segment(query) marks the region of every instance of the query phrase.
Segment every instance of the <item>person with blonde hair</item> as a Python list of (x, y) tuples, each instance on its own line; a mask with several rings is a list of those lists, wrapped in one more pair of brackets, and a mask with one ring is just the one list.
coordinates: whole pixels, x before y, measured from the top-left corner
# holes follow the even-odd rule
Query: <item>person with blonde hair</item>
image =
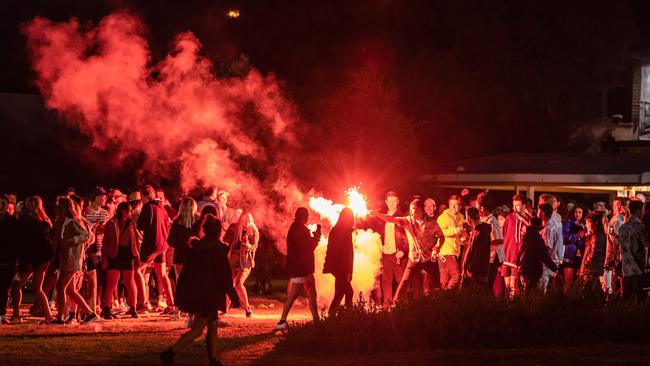
[(174, 249), (173, 264), (177, 280), (181, 273), (183, 266), (184, 259), (188, 249), (188, 244), (193, 232), (192, 228), (194, 227), (196, 222), (197, 204), (193, 198), (189, 197), (186, 197), (181, 200), (178, 212), (171, 225), (167, 242)]
[(246, 289), (244, 284), (255, 264), (255, 255), (259, 242), (259, 231), (255, 224), (251, 213), (247, 212), (241, 215), (235, 225), (231, 225), (226, 234), (224, 240), (230, 245), (229, 259), (233, 276), (234, 287), (239, 297), (240, 302), (246, 313), (247, 318), (252, 316), (252, 311), (249, 303)]
[(50, 231), (52, 224), (43, 207), (42, 199), (36, 195), (25, 199), (25, 214), (19, 219), (19, 232), (18, 237), (22, 244), (19, 250), (19, 271), (12, 285), (13, 311), (11, 323), (21, 323), (20, 310), (22, 299), (22, 288), (33, 275), (32, 285), (34, 290), (35, 300), (37, 307), (43, 309), (45, 322), (49, 323), (54, 319), (50, 312), (47, 298), (42, 288), (46, 272), (53, 255), (50, 239)]
[(89, 324), (99, 319), (94, 308), (90, 307), (79, 293), (75, 284), (83, 275), (82, 273), (85, 249), (94, 242), (94, 235), (89, 223), (82, 217), (80, 208), (76, 202), (70, 199), (61, 199), (60, 204), (65, 220), (61, 226), (60, 230), (54, 233), (60, 238), (59, 249), (60, 275), (56, 286), (58, 315), (54, 323), (59, 324), (65, 324), (74, 320), (75, 314), (71, 313), (65, 320), (67, 300), (80, 307), (85, 313), (84, 324)]

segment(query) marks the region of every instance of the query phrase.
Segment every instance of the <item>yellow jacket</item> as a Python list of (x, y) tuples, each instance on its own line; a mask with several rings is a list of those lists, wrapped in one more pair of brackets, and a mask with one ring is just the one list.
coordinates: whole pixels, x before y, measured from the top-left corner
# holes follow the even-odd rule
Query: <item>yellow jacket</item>
[(437, 222), (441, 229), (445, 237), (445, 241), (440, 250), (440, 255), (448, 255), (459, 256), (461, 244), (459, 234), (462, 229), (464, 218), (460, 213), (456, 213), (455, 215), (451, 214), (450, 209), (447, 209), (438, 217)]

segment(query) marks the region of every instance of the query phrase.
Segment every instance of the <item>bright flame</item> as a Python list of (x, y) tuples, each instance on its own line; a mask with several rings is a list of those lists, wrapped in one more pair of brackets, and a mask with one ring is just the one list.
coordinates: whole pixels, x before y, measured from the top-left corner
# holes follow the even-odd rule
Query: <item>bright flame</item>
[(333, 203), (333, 201), (320, 197), (311, 197), (310, 200), (309, 205), (311, 209), (319, 214), (321, 219), (326, 219), (332, 226), (335, 225), (341, 212), (344, 207), (348, 207), (353, 211), (355, 218), (366, 218), (369, 212), (367, 205), (365, 196), (360, 193), (357, 187), (353, 187), (345, 191), (347, 205)]
[[(356, 300), (361, 292), (366, 299), (376, 284), (376, 277), (379, 273), (381, 265), (381, 240), (379, 234), (369, 229), (365, 230), (358, 229), (353, 232), (354, 262), (352, 284)], [(322, 197), (310, 197), (309, 207), (320, 215), (320, 219), (328, 221), (332, 226), (336, 224), (341, 210), (346, 206), (352, 209), (356, 218), (365, 218), (369, 214), (365, 198), (355, 186), (345, 192), (347, 205), (339, 204)], [(334, 293), (334, 276), (322, 273), (327, 249), (327, 237), (323, 235), (315, 252), (315, 266), (316, 270), (315, 277), (319, 305), (324, 306), (329, 305)], [(311, 231), (315, 231), (317, 225), (313, 224), (308, 226)]]
[(346, 191), (346, 194), (348, 202), (347, 206), (351, 208), (354, 213), (355, 217), (360, 218), (366, 218), (369, 212), (366, 201), (365, 197), (359, 192), (357, 187), (353, 187)]
[(230, 9), (232, 10), (227, 10), (229, 11), (225, 14), (230, 18), (239, 18), (240, 14), (240, 11), (237, 9)]

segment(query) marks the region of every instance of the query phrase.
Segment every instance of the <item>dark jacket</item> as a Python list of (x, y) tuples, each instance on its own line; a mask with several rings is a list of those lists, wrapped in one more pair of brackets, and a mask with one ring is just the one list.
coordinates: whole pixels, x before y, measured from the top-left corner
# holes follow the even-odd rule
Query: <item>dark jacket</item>
[(230, 298), (234, 307), (240, 307), (239, 299), (233, 287), (232, 280), (232, 275), (227, 257), (228, 247), (217, 238), (206, 237), (200, 239), (194, 238), (190, 241), (189, 248), (186, 254), (184, 265), (178, 280), (175, 302), (181, 311), (204, 316), (216, 317), (217, 311), (226, 311), (226, 295)]
[(20, 239), (19, 262), (21, 266), (30, 265), (34, 270), (41, 267), (51, 261), (53, 257), (53, 249), (50, 240), (50, 226), (47, 222), (41, 221), (29, 215), (24, 215), (19, 221), (19, 230), (18, 234)]
[(482, 223), (475, 227), (471, 234), (463, 255), (462, 264), (462, 275), (477, 280), (487, 280), (488, 273), (489, 269), (490, 255), (491, 231), (492, 229), (490, 224)]
[(183, 264), (189, 247), (189, 241), (193, 233), (192, 228), (187, 228), (175, 222), (172, 223), (167, 241), (170, 246), (174, 248), (174, 264)]
[(134, 222), (129, 218), (127, 221), (123, 232), (120, 227), (116, 217), (107, 222), (104, 232), (103, 245), (103, 249), (105, 254), (104, 258), (115, 258), (117, 255), (120, 239), (122, 235), (127, 235), (132, 257), (137, 258), (139, 254), (136, 230)]
[(8, 265), (15, 266), (18, 255), (20, 244), (18, 240), (18, 220), (13, 216), (6, 215), (0, 216), (0, 265)]
[(542, 228), (529, 228), (523, 238), (523, 242), (519, 251), (516, 262), (519, 267), (519, 273), (527, 279), (531, 279), (537, 281), (542, 276), (543, 270), (543, 264), (553, 271), (557, 271), (557, 266), (552, 260), (548, 249), (542, 236), (539, 231)]
[(604, 232), (598, 232), (594, 234), (588, 234), (585, 244), (585, 249), (582, 264), (580, 270), (580, 275), (593, 276), (600, 276), (604, 274), (604, 269), (606, 250), (607, 240)]
[(166, 251), (167, 245), (166, 241), (167, 241), (170, 223), (167, 213), (161, 205), (159, 201), (152, 200), (143, 206), (141, 213), (137, 221), (137, 226), (139, 230), (143, 232), (143, 235), (141, 247), (141, 252), (146, 253), (153, 253)]
[[(405, 229), (399, 225), (395, 225), (395, 241), (396, 249), (403, 252), (406, 258), (408, 256), (409, 248), (408, 240), (406, 234)], [(381, 238), (381, 243), (383, 247), (384, 244), (385, 228), (387, 223), (379, 218), (375, 218), (372, 227), (374, 231), (380, 234)], [(400, 217), (405, 215), (402, 212), (398, 210), (391, 216), (396, 217)], [(384, 210), (382, 213), (386, 213)]]
[(313, 236), (306, 226), (293, 221), (288, 231), (287, 238), (287, 257), (286, 270), (287, 274), (290, 278), (295, 277), (303, 277), (314, 273), (315, 268), (314, 257), (314, 251), (318, 244), (320, 238)]
[(353, 271), (353, 265), (354, 255), (352, 237), (352, 232), (351, 228), (344, 228), (335, 225), (330, 232), (329, 235), (325, 260), (324, 264), (323, 273), (330, 273), (336, 276), (341, 276), (352, 275)]

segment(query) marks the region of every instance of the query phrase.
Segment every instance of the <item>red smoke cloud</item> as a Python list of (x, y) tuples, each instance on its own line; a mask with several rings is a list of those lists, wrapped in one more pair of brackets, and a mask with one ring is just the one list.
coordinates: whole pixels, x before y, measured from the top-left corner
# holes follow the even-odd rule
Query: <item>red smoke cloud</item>
[(162, 61), (152, 65), (149, 47), (144, 35), (144, 25), (135, 17), (124, 12), (104, 17), (96, 28), (82, 27), (75, 18), (65, 23), (56, 23), (44, 18), (36, 18), (23, 26), (38, 84), (48, 107), (61, 113), (67, 122), (91, 137), (95, 148), (119, 147), (119, 158), (144, 155), (143, 169), (149, 177), (177, 178), (181, 187), (187, 191), (200, 186), (215, 185), (230, 191), (234, 201), (250, 207), (258, 221), (265, 225), (276, 239), (281, 239), (287, 226), (279, 225), (304, 198), (291, 176), (289, 159), (296, 144), (297, 116), (291, 103), (287, 101), (273, 76), (266, 76), (254, 69), (242, 78), (217, 78), (211, 70), (212, 62), (199, 54), (201, 47), (199, 40), (190, 32), (179, 34), (174, 41), (170, 52)]

